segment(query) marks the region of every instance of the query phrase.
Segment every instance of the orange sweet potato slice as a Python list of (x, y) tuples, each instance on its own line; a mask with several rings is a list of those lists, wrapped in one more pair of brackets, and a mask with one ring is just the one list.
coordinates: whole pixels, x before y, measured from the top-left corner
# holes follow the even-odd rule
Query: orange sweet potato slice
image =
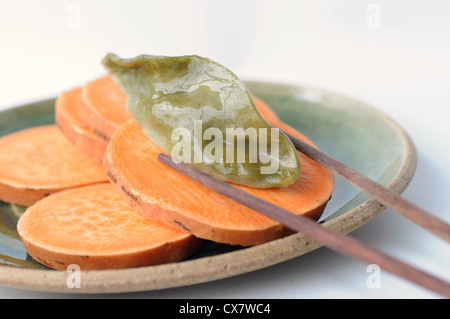
[(269, 107), (269, 105), (259, 98), (253, 95), (253, 100), (259, 112), (260, 112), (264, 119), (270, 123), (274, 122), (281, 121), (277, 114)]
[[(108, 176), (117, 189), (122, 192), (130, 206), (145, 217), (160, 220), (167, 224), (189, 232), (197, 237), (223, 243), (247, 246), (267, 242), (284, 236), (291, 233), (279, 223), (233, 201), (201, 185), (159, 162), (156, 156), (162, 151), (144, 135), (140, 126), (132, 118), (117, 129), (108, 145), (103, 164)], [(331, 196), (334, 184), (332, 172), (300, 153), (301, 173), (299, 179), (292, 186), (285, 188), (258, 189), (237, 185), (236, 186), (248, 192), (297, 214), (318, 220)], [(313, 145), (311, 141), (291, 127), (279, 122), (280, 128)]]
[(62, 133), (55, 124), (30, 128), (0, 138), (0, 185), (0, 200), (19, 205), (28, 206), (52, 193), (75, 187), (103, 182), (108, 180), (100, 164), (93, 161), (74, 146)]
[(110, 137), (118, 127), (131, 117), (126, 108), (127, 96), (113, 79), (111, 75), (106, 75), (90, 82), (85, 85), (82, 91), (82, 99), (84, 104), (80, 105), (80, 116), (92, 131), (106, 141), (108, 141)]
[(55, 110), (55, 117), (56, 123), (66, 137), (79, 149), (95, 161), (102, 162), (105, 153), (107, 142), (102, 138), (92, 132), (84, 123), (79, 114), (80, 103), (84, 103), (81, 98), (82, 87), (78, 87), (64, 92), (60, 95), (56, 101)]
[(83, 270), (118, 269), (160, 264), (180, 261), (196, 251), (200, 246), (202, 241), (191, 235), (168, 226), (158, 221), (147, 219), (139, 215), (128, 206), (119, 192), (109, 183), (105, 183), (77, 188), (57, 193), (42, 200), (27, 209), (20, 219), (17, 226), (19, 234), (29, 254), (37, 261), (49, 267), (60, 270), (66, 270), (69, 265), (76, 264)]

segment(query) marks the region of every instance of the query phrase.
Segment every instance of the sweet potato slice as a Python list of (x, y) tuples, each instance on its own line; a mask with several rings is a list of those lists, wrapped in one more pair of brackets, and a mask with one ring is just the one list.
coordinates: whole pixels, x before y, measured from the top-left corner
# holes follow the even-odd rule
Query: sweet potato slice
[[(156, 156), (162, 151), (144, 135), (140, 126), (132, 118), (117, 129), (108, 145), (103, 164), (108, 176), (117, 189), (122, 192), (128, 203), (137, 211), (145, 217), (160, 220), (167, 224), (188, 231), (197, 237), (223, 243), (247, 246), (267, 242), (291, 233), (280, 224), (201, 185), (159, 162)], [(241, 189), (298, 214), (318, 219), (331, 196), (334, 184), (333, 176), (330, 171), (300, 153), (301, 173), (298, 181), (288, 188), (259, 189), (236, 185)], [(279, 122), (281, 128), (312, 144), (312, 142), (301, 134), (283, 123)]]
[[(84, 103), (81, 103), (79, 107), (79, 114), (84, 123), (97, 135), (106, 141), (108, 141), (115, 130), (132, 117), (126, 109), (126, 104), (127, 96), (120, 87), (113, 79), (111, 75), (106, 75), (87, 83), (82, 90), (82, 99)], [(257, 97), (253, 96), (255, 104), (262, 116), (269, 122), (280, 120), (275, 112), (263, 101)]]
[(56, 101), (55, 110), (55, 117), (56, 123), (66, 137), (79, 149), (95, 161), (102, 162), (106, 149), (107, 142), (102, 138), (92, 132), (84, 123), (79, 114), (80, 103), (84, 103), (81, 98), (82, 87), (78, 87), (64, 92), (60, 95)]
[(144, 218), (131, 209), (126, 203), (120, 193), (109, 183), (105, 183), (72, 189), (55, 194), (44, 199), (29, 207), (19, 220), (17, 228), (20, 236), (29, 254), (37, 261), (49, 267), (60, 270), (66, 270), (69, 265), (76, 264), (83, 270), (117, 269), (152, 265), (179, 261), (187, 257), (200, 247), (201, 241), (193, 236), (168, 226), (160, 222)]
[(30, 128), (0, 138), (0, 185), (0, 200), (19, 205), (28, 206), (48, 195), (65, 189), (107, 181), (107, 177), (100, 164), (94, 162), (74, 146), (62, 133), (55, 124)]
[(80, 105), (80, 115), (83, 120), (93, 132), (108, 142), (110, 137), (118, 127), (131, 117), (126, 108), (127, 96), (113, 79), (111, 75), (107, 75), (87, 83), (82, 90), (82, 99), (84, 103)]
[(252, 95), (255, 105), (265, 120), (269, 122), (270, 123), (274, 122), (281, 121), (277, 114), (269, 107), (269, 105), (259, 98), (253, 95)]

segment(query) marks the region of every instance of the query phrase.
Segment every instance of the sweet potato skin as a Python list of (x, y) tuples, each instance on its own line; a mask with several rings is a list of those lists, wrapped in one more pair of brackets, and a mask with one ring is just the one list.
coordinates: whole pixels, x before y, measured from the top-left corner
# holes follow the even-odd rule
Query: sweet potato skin
[(6, 184), (0, 183), (0, 200), (7, 203), (10, 203), (22, 206), (28, 206), (32, 205), (36, 202), (54, 193), (61, 191), (61, 188), (51, 189), (30, 189), (11, 186)]
[(85, 107), (81, 104), (84, 104), (81, 97), (82, 87), (79, 87), (63, 92), (56, 101), (55, 110), (55, 117), (56, 123), (65, 136), (80, 150), (95, 161), (101, 164), (106, 148), (107, 142), (102, 138), (92, 132), (84, 123), (78, 114), (80, 114), (79, 109)]
[[(196, 241), (194, 236), (193, 239), (194, 243), (187, 242), (180, 243), (177, 247), (173, 246), (161, 246), (156, 249), (143, 252), (138, 252), (115, 256), (102, 256), (76, 255), (57, 253), (47, 250), (35, 245), (24, 238), (23, 243), (28, 253), (38, 262), (52, 269), (63, 271), (67, 270), (69, 265), (75, 265), (79, 266), (81, 270), (85, 271), (90, 270), (101, 270), (124, 269), (149, 266), (174, 262), (179, 262), (192, 254), (201, 246), (200, 241)], [(149, 263), (150, 260), (158, 260), (154, 263)]]
[(80, 105), (80, 116), (84, 122), (90, 129), (95, 134), (107, 142), (118, 126), (119, 126), (131, 117), (126, 108), (126, 104), (127, 96), (114, 81), (111, 75), (107, 75), (89, 82), (84, 86), (81, 93), (83, 104)]

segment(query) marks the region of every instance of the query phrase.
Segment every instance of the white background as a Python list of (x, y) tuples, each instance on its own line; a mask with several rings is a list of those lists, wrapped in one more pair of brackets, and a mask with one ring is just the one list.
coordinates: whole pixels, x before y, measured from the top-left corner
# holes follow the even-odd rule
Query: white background
[[(77, 0), (1, 1), (0, 7), (0, 109), (59, 94), (63, 90), (79, 85), (104, 73), (99, 61), (108, 52), (114, 52), (124, 57), (131, 57), (143, 53), (162, 55), (196, 54), (209, 57), (226, 66), (244, 79), (277, 81), (292, 84), (305, 84), (332, 90), (366, 102), (392, 117), (409, 133), (417, 148), (419, 159), (417, 173), (403, 196), (450, 222), (450, 131), (448, 127), (450, 102), (450, 2), (445, 0), (422, 1), (308, 0), (296, 1), (292, 0), (162, 1), (87, 1)], [(233, 278), (205, 284), (161, 291), (107, 296), (111, 297), (242, 298), (440, 298), (434, 294), (382, 271), (380, 289), (369, 289), (366, 284), (366, 265), (323, 248), (299, 258), (265, 269)], [(450, 281), (450, 247), (392, 211), (387, 210), (374, 220), (351, 234), (363, 242)], [(43, 293), (0, 287), (0, 297), (17, 298), (80, 297), (76, 295)]]

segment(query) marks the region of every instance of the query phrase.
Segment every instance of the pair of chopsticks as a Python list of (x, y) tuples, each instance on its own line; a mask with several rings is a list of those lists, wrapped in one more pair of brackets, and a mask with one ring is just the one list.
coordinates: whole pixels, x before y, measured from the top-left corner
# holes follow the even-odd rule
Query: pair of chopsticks
[[(303, 234), (335, 251), (370, 264), (376, 264), (386, 271), (417, 284), (450, 299), (450, 283), (436, 277), (376, 250), (360, 242), (355, 239), (323, 226), (308, 218), (293, 213), (239, 189), (229, 184), (204, 173), (186, 164), (173, 161), (171, 157), (161, 153), (158, 157), (159, 161), (207, 187), (245, 206), (279, 222), (286, 227), (292, 230)], [(285, 132), (299, 151), (348, 181), (368, 194), (385, 206), (392, 209), (450, 243), (450, 225), (393, 192), (326, 154)]]

